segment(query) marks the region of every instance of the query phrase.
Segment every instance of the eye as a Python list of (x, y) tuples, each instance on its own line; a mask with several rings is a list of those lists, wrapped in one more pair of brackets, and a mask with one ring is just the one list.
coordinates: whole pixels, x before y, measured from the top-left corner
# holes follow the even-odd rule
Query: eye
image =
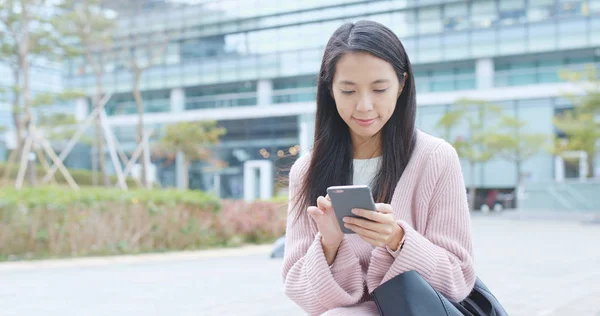
[(343, 93), (341, 94), (349, 95), (355, 92), (356, 91), (350, 91), (352, 90), (347, 91), (343, 90), (339, 90)]
[(383, 93), (387, 91), (387, 87), (386, 89), (383, 89), (373, 90), (377, 93)]

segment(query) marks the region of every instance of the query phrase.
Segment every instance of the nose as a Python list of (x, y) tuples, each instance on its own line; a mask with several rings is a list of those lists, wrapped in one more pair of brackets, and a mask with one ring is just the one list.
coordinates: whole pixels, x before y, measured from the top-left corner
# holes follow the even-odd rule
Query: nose
[(365, 112), (371, 111), (373, 108), (373, 103), (371, 98), (368, 94), (364, 94), (360, 99), (357, 104), (356, 110), (358, 111)]

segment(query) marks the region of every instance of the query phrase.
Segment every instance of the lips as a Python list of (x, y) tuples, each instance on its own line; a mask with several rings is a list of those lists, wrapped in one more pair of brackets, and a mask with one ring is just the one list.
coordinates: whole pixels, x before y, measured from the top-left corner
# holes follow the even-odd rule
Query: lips
[(371, 119), (363, 119), (353, 118), (359, 125), (364, 126), (368, 126), (372, 124), (375, 120), (375, 118)]

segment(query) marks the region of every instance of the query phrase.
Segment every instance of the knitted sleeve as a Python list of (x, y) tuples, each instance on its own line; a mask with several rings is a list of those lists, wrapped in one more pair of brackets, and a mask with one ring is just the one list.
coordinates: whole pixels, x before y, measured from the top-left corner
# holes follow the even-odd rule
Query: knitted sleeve
[[(286, 230), (286, 240), (283, 263), (283, 273), (284, 289), (287, 296), (302, 308), (310, 315), (319, 315), (333, 308), (357, 304), (364, 294), (364, 276), (358, 259), (345, 239), (341, 243), (331, 268), (327, 263), (321, 243), (321, 238), (312, 219), (305, 210), (298, 209), (294, 204), (294, 199), (299, 192), (300, 178), (309, 162), (306, 156), (301, 158), (295, 163), (290, 172), (290, 197)], [(299, 211), (300, 213), (296, 220)]]
[(437, 290), (453, 301), (460, 301), (467, 297), (474, 285), (476, 277), (474, 267), (471, 234), (471, 222), (464, 182), (458, 155), (452, 146), (444, 142), (433, 152), (427, 165), (427, 170), (423, 172), (423, 190), (431, 190), (427, 196), (432, 197), (427, 201), (420, 201), (419, 209), (428, 213), (426, 228), (422, 231), (417, 231), (404, 221), (399, 220), (397, 224), (403, 228), (405, 235), (404, 244), (402, 250), (392, 256), (385, 248), (376, 248), (372, 253), (371, 261), (367, 277), (367, 282), (370, 293), (379, 285), (399, 274), (411, 270), (415, 270), (422, 276)]

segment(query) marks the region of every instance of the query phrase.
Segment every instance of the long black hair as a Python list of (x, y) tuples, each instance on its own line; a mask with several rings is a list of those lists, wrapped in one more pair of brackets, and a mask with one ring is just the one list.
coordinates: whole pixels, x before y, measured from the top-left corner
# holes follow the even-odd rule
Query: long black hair
[[(345, 54), (351, 52), (367, 52), (392, 64), (403, 89), (397, 101), (394, 112), (381, 131), (382, 161), (380, 169), (375, 177), (372, 188), (375, 201), (379, 203), (390, 203), (394, 189), (409, 161), (414, 145), (416, 105), (416, 96), (412, 68), (404, 47), (397, 36), (388, 27), (370, 20), (344, 24), (336, 30), (329, 40), (325, 49), (318, 80), (316, 120), (314, 142), (308, 170), (301, 183), (299, 193), (295, 198), (302, 210), (311, 205), (316, 205), (316, 198), (325, 195), (328, 186), (351, 184), (353, 169), (353, 151), (349, 128), (340, 116), (331, 93), (332, 83), (338, 60)], [(406, 79), (403, 73), (407, 73)]]

